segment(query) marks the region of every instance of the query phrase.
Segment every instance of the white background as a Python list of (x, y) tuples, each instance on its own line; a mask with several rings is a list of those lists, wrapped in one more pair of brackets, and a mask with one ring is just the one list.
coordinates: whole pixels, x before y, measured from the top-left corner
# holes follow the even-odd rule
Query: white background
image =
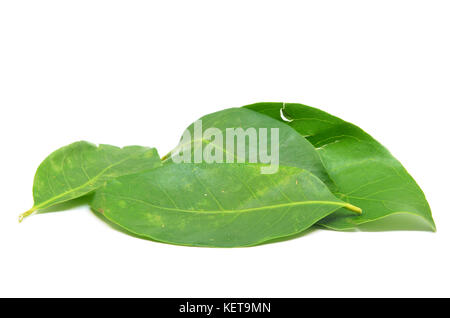
[[(1, 209), (0, 214), (0, 296), (135, 296), (222, 297), (407, 296), (450, 296), (450, 234), (448, 149), (450, 89), (450, 7), (448, 1), (149, 1), (14, 1), (1, 1), (0, 8)], [(84, 140), (121, 146), (132, 144), (156, 146), (162, 156), (174, 146), (186, 126), (204, 114), (260, 101), (298, 102), (318, 107), (362, 127), (389, 148), (415, 178), (427, 195), (438, 229), (437, 233), (411, 231), (365, 232), (348, 233), (319, 230), (293, 240), (251, 248), (221, 249), (180, 247), (138, 239), (112, 229), (85, 207), (74, 210), (32, 216), (19, 225), (17, 216), (32, 206), (32, 182), (36, 167), (50, 152), (73, 141)]]

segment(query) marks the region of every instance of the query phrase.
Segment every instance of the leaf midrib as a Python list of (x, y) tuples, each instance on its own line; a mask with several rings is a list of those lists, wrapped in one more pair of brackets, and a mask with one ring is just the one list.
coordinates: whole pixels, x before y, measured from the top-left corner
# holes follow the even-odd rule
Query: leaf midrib
[[(180, 144), (177, 146), (165, 156), (162, 158), (167, 157), (167, 158), (162, 160), (164, 164), (164, 162), (165, 162), (172, 157), (174, 151), (178, 149), (181, 149), (187, 145), (191, 145), (194, 144), (194, 148), (197, 142), (201, 142), (203, 144), (208, 145), (212, 144), (216, 149), (221, 150), (222, 150), (223, 154), (227, 155), (231, 153), (227, 151), (227, 150), (210, 140), (202, 138), (203, 139), (191, 139), (190, 141)], [(233, 154), (234, 159), (238, 159), (237, 155), (233, 153), (232, 156)], [(190, 150), (194, 150), (191, 147)]]
[(177, 212), (188, 213), (210, 214), (227, 213), (246, 213), (260, 210), (281, 208), (285, 207), (289, 207), (301, 205), (312, 205), (317, 204), (332, 205), (342, 207), (348, 206), (348, 203), (344, 202), (326, 201), (299, 201), (286, 203), (282, 204), (270, 205), (252, 208), (232, 210), (210, 210), (206, 211), (182, 209), (178, 208), (173, 208), (155, 205), (146, 201), (141, 200), (131, 197), (118, 195), (114, 193), (110, 192), (106, 192), (102, 191), (103, 196), (107, 195), (111, 195), (122, 199), (129, 200), (141, 203), (156, 208), (164, 210)]
[(61, 193), (33, 207), (33, 210), (37, 210), (44, 207), (48, 204), (53, 202), (64, 196), (82, 189), (83, 188), (95, 182), (103, 175), (109, 170), (114, 167), (121, 164), (126, 161), (134, 157), (134, 155), (130, 155), (130, 156), (108, 166), (101, 171), (94, 177), (83, 184), (79, 186), (72, 188), (69, 190)]

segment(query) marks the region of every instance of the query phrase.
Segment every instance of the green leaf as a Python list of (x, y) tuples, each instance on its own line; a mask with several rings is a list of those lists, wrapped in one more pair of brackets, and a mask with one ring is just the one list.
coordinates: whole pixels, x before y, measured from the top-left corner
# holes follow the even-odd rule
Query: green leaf
[[(337, 187), (331, 191), (345, 201), (363, 208), (363, 214), (359, 216), (352, 215), (342, 209), (318, 223), (324, 226), (337, 230), (352, 229), (363, 223), (380, 219), (395, 214), (405, 214), (417, 216), (425, 220), (431, 230), (435, 231), (435, 226), (428, 203), (423, 193), (414, 180), (400, 163), (392, 156), (388, 150), (360, 128), (322, 111), (302, 104), (260, 103), (244, 107), (284, 122), (306, 138), (317, 150), (329, 175)], [(281, 118), (281, 111), (285, 118)]]
[(120, 148), (109, 145), (102, 145), (96, 146), (83, 140), (58, 149), (47, 157), (38, 168), (34, 180), (33, 188), (34, 206), (19, 217), (19, 221), (37, 210), (47, 208), (60, 203), (80, 197), (100, 187), (108, 180), (124, 175), (148, 170), (161, 165), (156, 149), (137, 146), (131, 146)]
[(109, 220), (136, 235), (167, 243), (195, 246), (224, 247), (251, 246), (273, 239), (288, 236), (303, 231), (324, 217), (343, 207), (359, 210), (336, 198), (318, 178), (305, 170), (293, 167), (280, 167), (276, 174), (260, 174), (260, 164), (182, 164), (169, 164), (145, 173), (124, 176), (110, 181), (95, 193), (91, 208), (101, 213)]
[[(226, 161), (227, 152), (225, 148), (226, 140), (226, 130), (230, 128), (241, 128), (244, 130), (251, 128), (258, 130), (262, 128), (278, 128), (279, 134), (279, 164), (282, 166), (289, 166), (296, 167), (307, 170), (315, 175), (331, 188), (333, 184), (326, 171), (321, 161), (319, 156), (312, 145), (292, 128), (276, 120), (247, 109), (241, 108), (232, 108), (209, 114), (201, 118), (203, 131), (205, 131), (210, 128), (215, 128), (219, 129), (224, 139), (221, 146), (216, 146), (217, 150), (222, 153), (223, 162)], [(186, 130), (190, 132), (192, 138), (188, 142), (190, 151), (192, 154), (191, 159), (193, 159), (195, 152), (200, 148), (204, 148), (212, 142), (211, 139), (206, 139), (200, 136), (201, 139), (195, 139), (194, 132), (194, 124), (191, 124)], [(246, 140), (245, 155), (248, 163), (250, 146), (248, 137)], [(166, 164), (171, 162), (170, 154), (162, 158)], [(259, 159), (258, 157), (257, 163), (263, 163)], [(235, 162), (238, 160), (235, 155)], [(271, 146), (268, 145), (269, 151)]]

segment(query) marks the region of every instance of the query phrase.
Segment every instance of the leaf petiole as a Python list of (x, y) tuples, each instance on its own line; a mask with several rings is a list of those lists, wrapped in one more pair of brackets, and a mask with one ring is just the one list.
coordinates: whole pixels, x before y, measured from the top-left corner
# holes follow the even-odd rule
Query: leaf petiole
[(358, 207), (348, 203), (343, 207), (349, 210), (357, 213), (361, 215), (362, 213), (362, 209)]
[(162, 157), (161, 156), (161, 161), (165, 161), (166, 160), (170, 157), (171, 153), (170, 151), (169, 153)]
[(26, 217), (32, 214), (36, 211), (36, 208), (34, 207), (29, 210), (19, 215), (19, 223), (21, 223), (25, 217)]

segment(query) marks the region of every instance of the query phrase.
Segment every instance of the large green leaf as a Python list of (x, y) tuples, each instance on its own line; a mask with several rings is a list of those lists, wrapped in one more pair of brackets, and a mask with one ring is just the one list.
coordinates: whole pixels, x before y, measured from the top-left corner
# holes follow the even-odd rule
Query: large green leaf
[(156, 149), (137, 146), (131, 146), (120, 148), (109, 145), (102, 145), (96, 146), (83, 140), (58, 149), (47, 157), (38, 168), (34, 180), (33, 188), (34, 206), (19, 217), (19, 221), (37, 210), (47, 208), (56, 204), (80, 197), (96, 189), (112, 178), (128, 174), (151, 169), (161, 165)]
[[(329, 175), (338, 188), (331, 190), (343, 200), (362, 208), (364, 214), (356, 216), (344, 210), (339, 211), (321, 221), (321, 225), (338, 230), (354, 228), (360, 224), (376, 220), (391, 215), (404, 213), (421, 217), (426, 221), (430, 229), (434, 231), (435, 227), (429, 206), (423, 193), (414, 180), (400, 163), (391, 155), (389, 151), (369, 135), (356, 126), (315, 108), (299, 104), (267, 103), (259, 103), (244, 107), (284, 122), (310, 141), (317, 150)], [(281, 111), (285, 118), (281, 117)]]
[[(251, 128), (258, 130), (262, 128), (278, 128), (279, 136), (279, 164), (283, 166), (291, 166), (301, 168), (307, 170), (315, 175), (331, 188), (333, 184), (324, 168), (319, 156), (312, 145), (302, 136), (297, 133), (294, 129), (276, 120), (247, 109), (241, 108), (232, 108), (209, 114), (201, 118), (203, 131), (205, 131), (210, 128), (217, 128), (223, 136), (223, 147), (217, 146), (217, 151), (221, 152), (223, 160), (225, 163), (227, 152), (225, 149), (226, 130), (230, 128), (241, 128), (244, 130)], [(201, 140), (195, 139), (194, 134), (194, 124), (191, 124), (187, 129), (192, 137), (188, 142), (192, 154), (196, 153), (199, 147), (203, 148), (212, 143), (211, 139), (200, 136)], [(248, 162), (250, 148), (249, 139), (246, 139), (245, 156)], [(163, 158), (165, 163), (171, 163), (170, 155)], [(268, 144), (269, 151), (271, 146)]]
[(195, 246), (225, 247), (248, 246), (301, 232), (341, 207), (355, 208), (336, 198), (318, 178), (307, 171), (294, 167), (280, 167), (276, 174), (260, 174), (260, 164), (182, 164), (164, 165), (148, 172), (125, 176), (109, 181), (106, 185), (95, 192), (91, 208), (101, 213), (109, 220), (134, 234), (155, 240), (168, 243)]

